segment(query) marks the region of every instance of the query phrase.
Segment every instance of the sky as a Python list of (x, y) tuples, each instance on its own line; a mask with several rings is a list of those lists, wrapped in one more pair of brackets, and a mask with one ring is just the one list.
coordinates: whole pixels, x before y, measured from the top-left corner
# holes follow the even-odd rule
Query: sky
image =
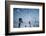
[(22, 18), (23, 22), (27, 23), (27, 22), (31, 21), (32, 25), (36, 19), (36, 21), (39, 21), (39, 9), (35, 9), (27, 8), (14, 8), (13, 11), (13, 15), (14, 17), (13, 18), (14, 22), (19, 22), (19, 18)]

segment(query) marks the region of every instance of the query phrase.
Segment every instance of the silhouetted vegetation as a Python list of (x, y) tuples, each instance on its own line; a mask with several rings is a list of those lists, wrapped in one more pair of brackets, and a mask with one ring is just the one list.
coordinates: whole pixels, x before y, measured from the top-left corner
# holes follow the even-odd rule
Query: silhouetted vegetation
[(20, 24), (23, 23), (22, 18), (19, 18), (19, 26), (20, 28)]

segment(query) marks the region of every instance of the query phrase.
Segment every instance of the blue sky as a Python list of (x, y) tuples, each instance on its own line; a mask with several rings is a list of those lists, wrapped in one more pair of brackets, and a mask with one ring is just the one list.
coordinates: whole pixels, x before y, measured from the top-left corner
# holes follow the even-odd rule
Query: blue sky
[(14, 10), (13, 16), (15, 17), (13, 17), (14, 21), (19, 22), (19, 18), (22, 18), (23, 22), (26, 22), (31, 21), (32, 23), (33, 24), (35, 20), (39, 21), (39, 9), (35, 9), (23, 8), (16, 8), (12, 9)]
[(25, 21), (27, 20), (28, 22), (29, 20), (32, 21), (30, 20), (34, 21), (35, 17), (37, 21), (39, 18), (39, 9), (32, 9), (20, 8), (14, 8), (14, 20), (18, 20), (19, 17), (24, 19), (22, 20)]

